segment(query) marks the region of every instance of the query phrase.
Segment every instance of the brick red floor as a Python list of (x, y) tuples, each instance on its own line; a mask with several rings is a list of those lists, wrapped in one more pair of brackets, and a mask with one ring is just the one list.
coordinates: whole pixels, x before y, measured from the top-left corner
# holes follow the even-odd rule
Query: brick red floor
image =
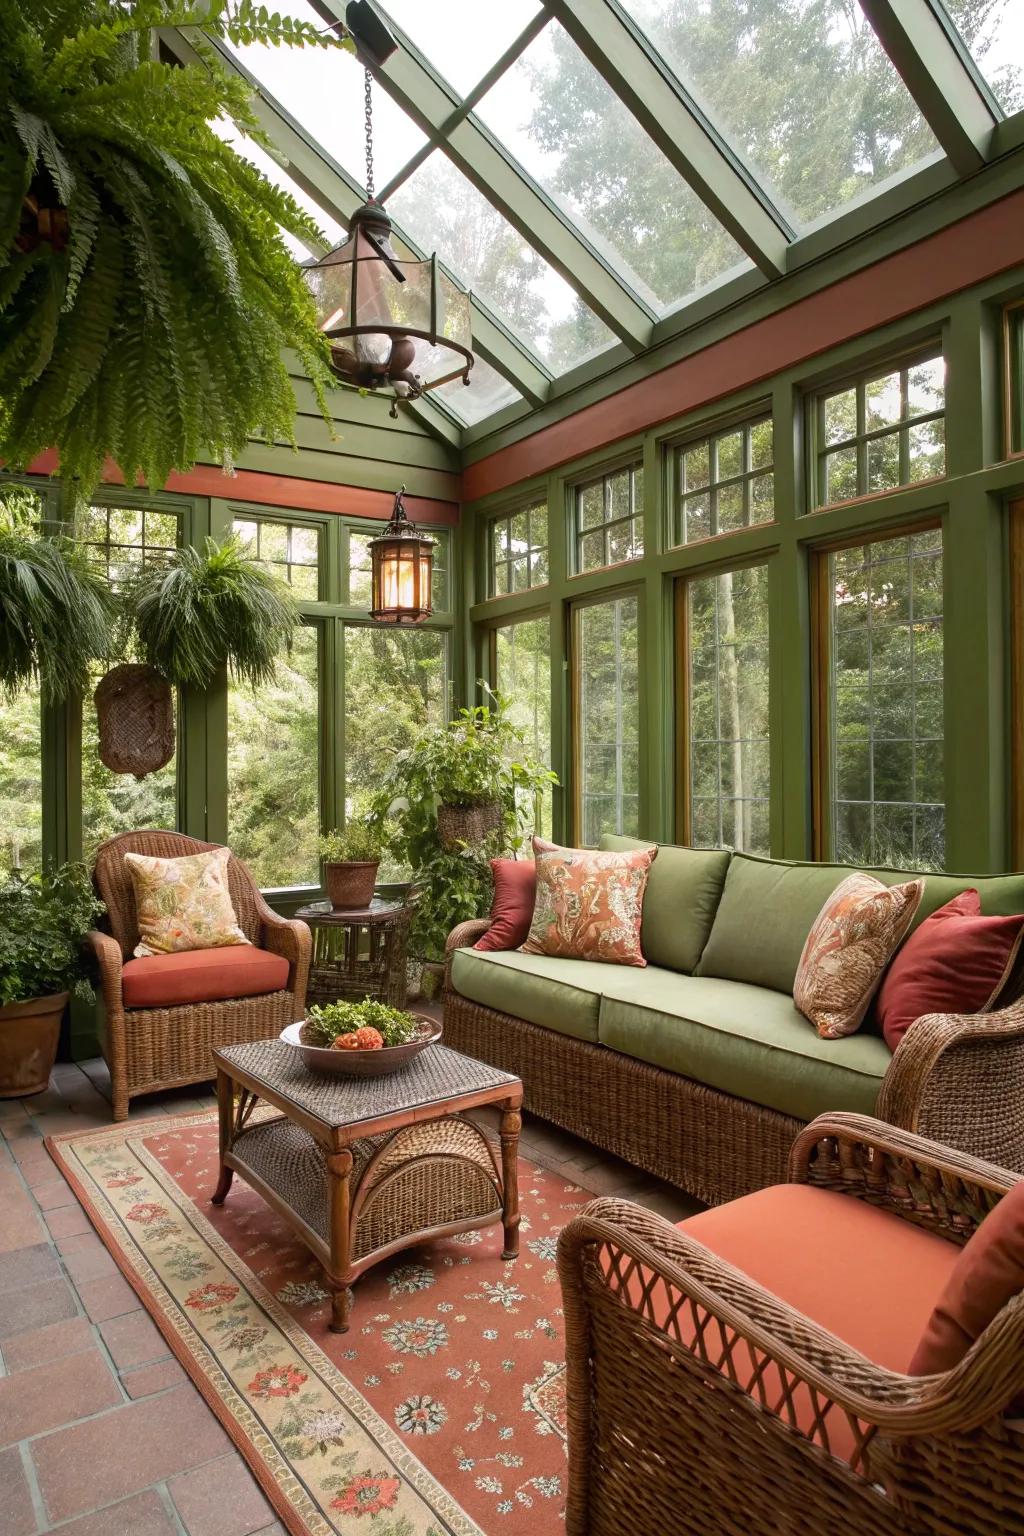
[[(284, 1531), (243, 1462), (114, 1264), (43, 1145), (44, 1135), (110, 1123), (109, 1079), (103, 1062), (58, 1065), (47, 1093), (30, 1100), (0, 1101), (0, 1531), (3, 1536), (35, 1536), (55, 1529), (69, 1536), (273, 1536)], [(685, 1196), (559, 1130), (525, 1117), (522, 1141), (525, 1154), (596, 1192), (634, 1199), (676, 1221), (696, 1208)], [(132, 1107), (133, 1121), (213, 1107), (212, 1093), (187, 1091), (145, 1098)]]

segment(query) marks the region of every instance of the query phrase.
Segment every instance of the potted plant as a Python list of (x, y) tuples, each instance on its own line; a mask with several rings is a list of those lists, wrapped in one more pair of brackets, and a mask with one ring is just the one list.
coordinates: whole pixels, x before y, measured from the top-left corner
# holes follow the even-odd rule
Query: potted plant
[(492, 693), (493, 704), (461, 709), (453, 720), (424, 734), (415, 748), (420, 771), (431, 787), (436, 804), (437, 826), (442, 847), (450, 850), (479, 845), (503, 823), (503, 800), (518, 781), (516, 775), (524, 737), (505, 714), (505, 700)]
[(379, 830), (362, 820), (353, 820), (340, 829), (330, 830), (319, 839), (319, 852), (324, 864), (324, 883), (333, 907), (337, 910), (352, 910), (370, 906), (381, 857), (381, 838)]
[(93, 994), (87, 976), (83, 940), (104, 908), (96, 897), (85, 865), (70, 863), (51, 872), (24, 877), (14, 873), (0, 888), (0, 1098), (20, 1097), (44, 1092), (57, 1054), (61, 1021), (71, 990), (90, 1000)]

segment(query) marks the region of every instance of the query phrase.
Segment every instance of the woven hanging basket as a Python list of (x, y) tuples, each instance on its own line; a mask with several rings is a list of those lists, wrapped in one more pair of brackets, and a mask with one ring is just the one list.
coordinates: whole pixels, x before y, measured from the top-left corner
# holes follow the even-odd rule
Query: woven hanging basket
[(140, 779), (164, 766), (172, 758), (175, 748), (175, 733), (172, 691), (167, 681), (148, 665), (124, 664), (114, 668), (101, 679), (94, 693), (99, 729), (99, 756), (102, 763), (115, 774), (131, 774)]
[(501, 823), (501, 806), (496, 802), (467, 806), (442, 805), (438, 807), (437, 818), (440, 841), (445, 849), (454, 850), (464, 844), (472, 846), (483, 842), (489, 833), (495, 830)]

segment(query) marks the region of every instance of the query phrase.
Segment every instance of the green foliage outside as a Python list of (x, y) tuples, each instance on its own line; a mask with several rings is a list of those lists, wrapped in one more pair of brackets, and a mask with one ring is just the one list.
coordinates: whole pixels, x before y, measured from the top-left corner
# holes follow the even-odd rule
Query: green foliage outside
[(46, 874), (12, 875), (0, 888), (0, 1006), (71, 989), (88, 1001), (93, 995), (82, 945), (85, 936), (104, 909), (96, 897), (85, 865), (66, 865)]
[(326, 1005), (313, 1005), (309, 1008), (304, 1033), (306, 1044), (330, 1046), (337, 1036), (352, 1033), (363, 1027), (373, 1028), (381, 1035), (385, 1048), (405, 1044), (416, 1034), (419, 1027), (412, 1015), (380, 1001), (367, 998), (359, 1003), (341, 1001)]
[(326, 862), (379, 862), (382, 850), (382, 841), (379, 829), (361, 820), (352, 820), (341, 829), (332, 829), (318, 839), (318, 851), (322, 860)]
[(579, 697), (578, 701), (580, 781), (581, 839), (584, 846), (595, 846), (605, 830), (634, 836), (639, 834), (640, 690), (639, 605), (636, 595), (580, 606), (575, 615), (574, 638), (578, 660)]

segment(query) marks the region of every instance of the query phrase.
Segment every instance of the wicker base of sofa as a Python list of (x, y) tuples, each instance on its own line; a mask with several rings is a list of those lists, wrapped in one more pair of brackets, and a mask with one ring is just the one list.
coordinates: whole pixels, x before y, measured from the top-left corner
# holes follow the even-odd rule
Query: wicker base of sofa
[(804, 1122), (704, 1086), (680, 1075), (640, 1062), (607, 1048), (572, 1038), (480, 1005), (449, 990), (444, 995), (444, 1038), (448, 1046), (522, 1077), (525, 1109), (681, 1188), (707, 1204), (718, 1204), (786, 1179), (789, 1149)]

